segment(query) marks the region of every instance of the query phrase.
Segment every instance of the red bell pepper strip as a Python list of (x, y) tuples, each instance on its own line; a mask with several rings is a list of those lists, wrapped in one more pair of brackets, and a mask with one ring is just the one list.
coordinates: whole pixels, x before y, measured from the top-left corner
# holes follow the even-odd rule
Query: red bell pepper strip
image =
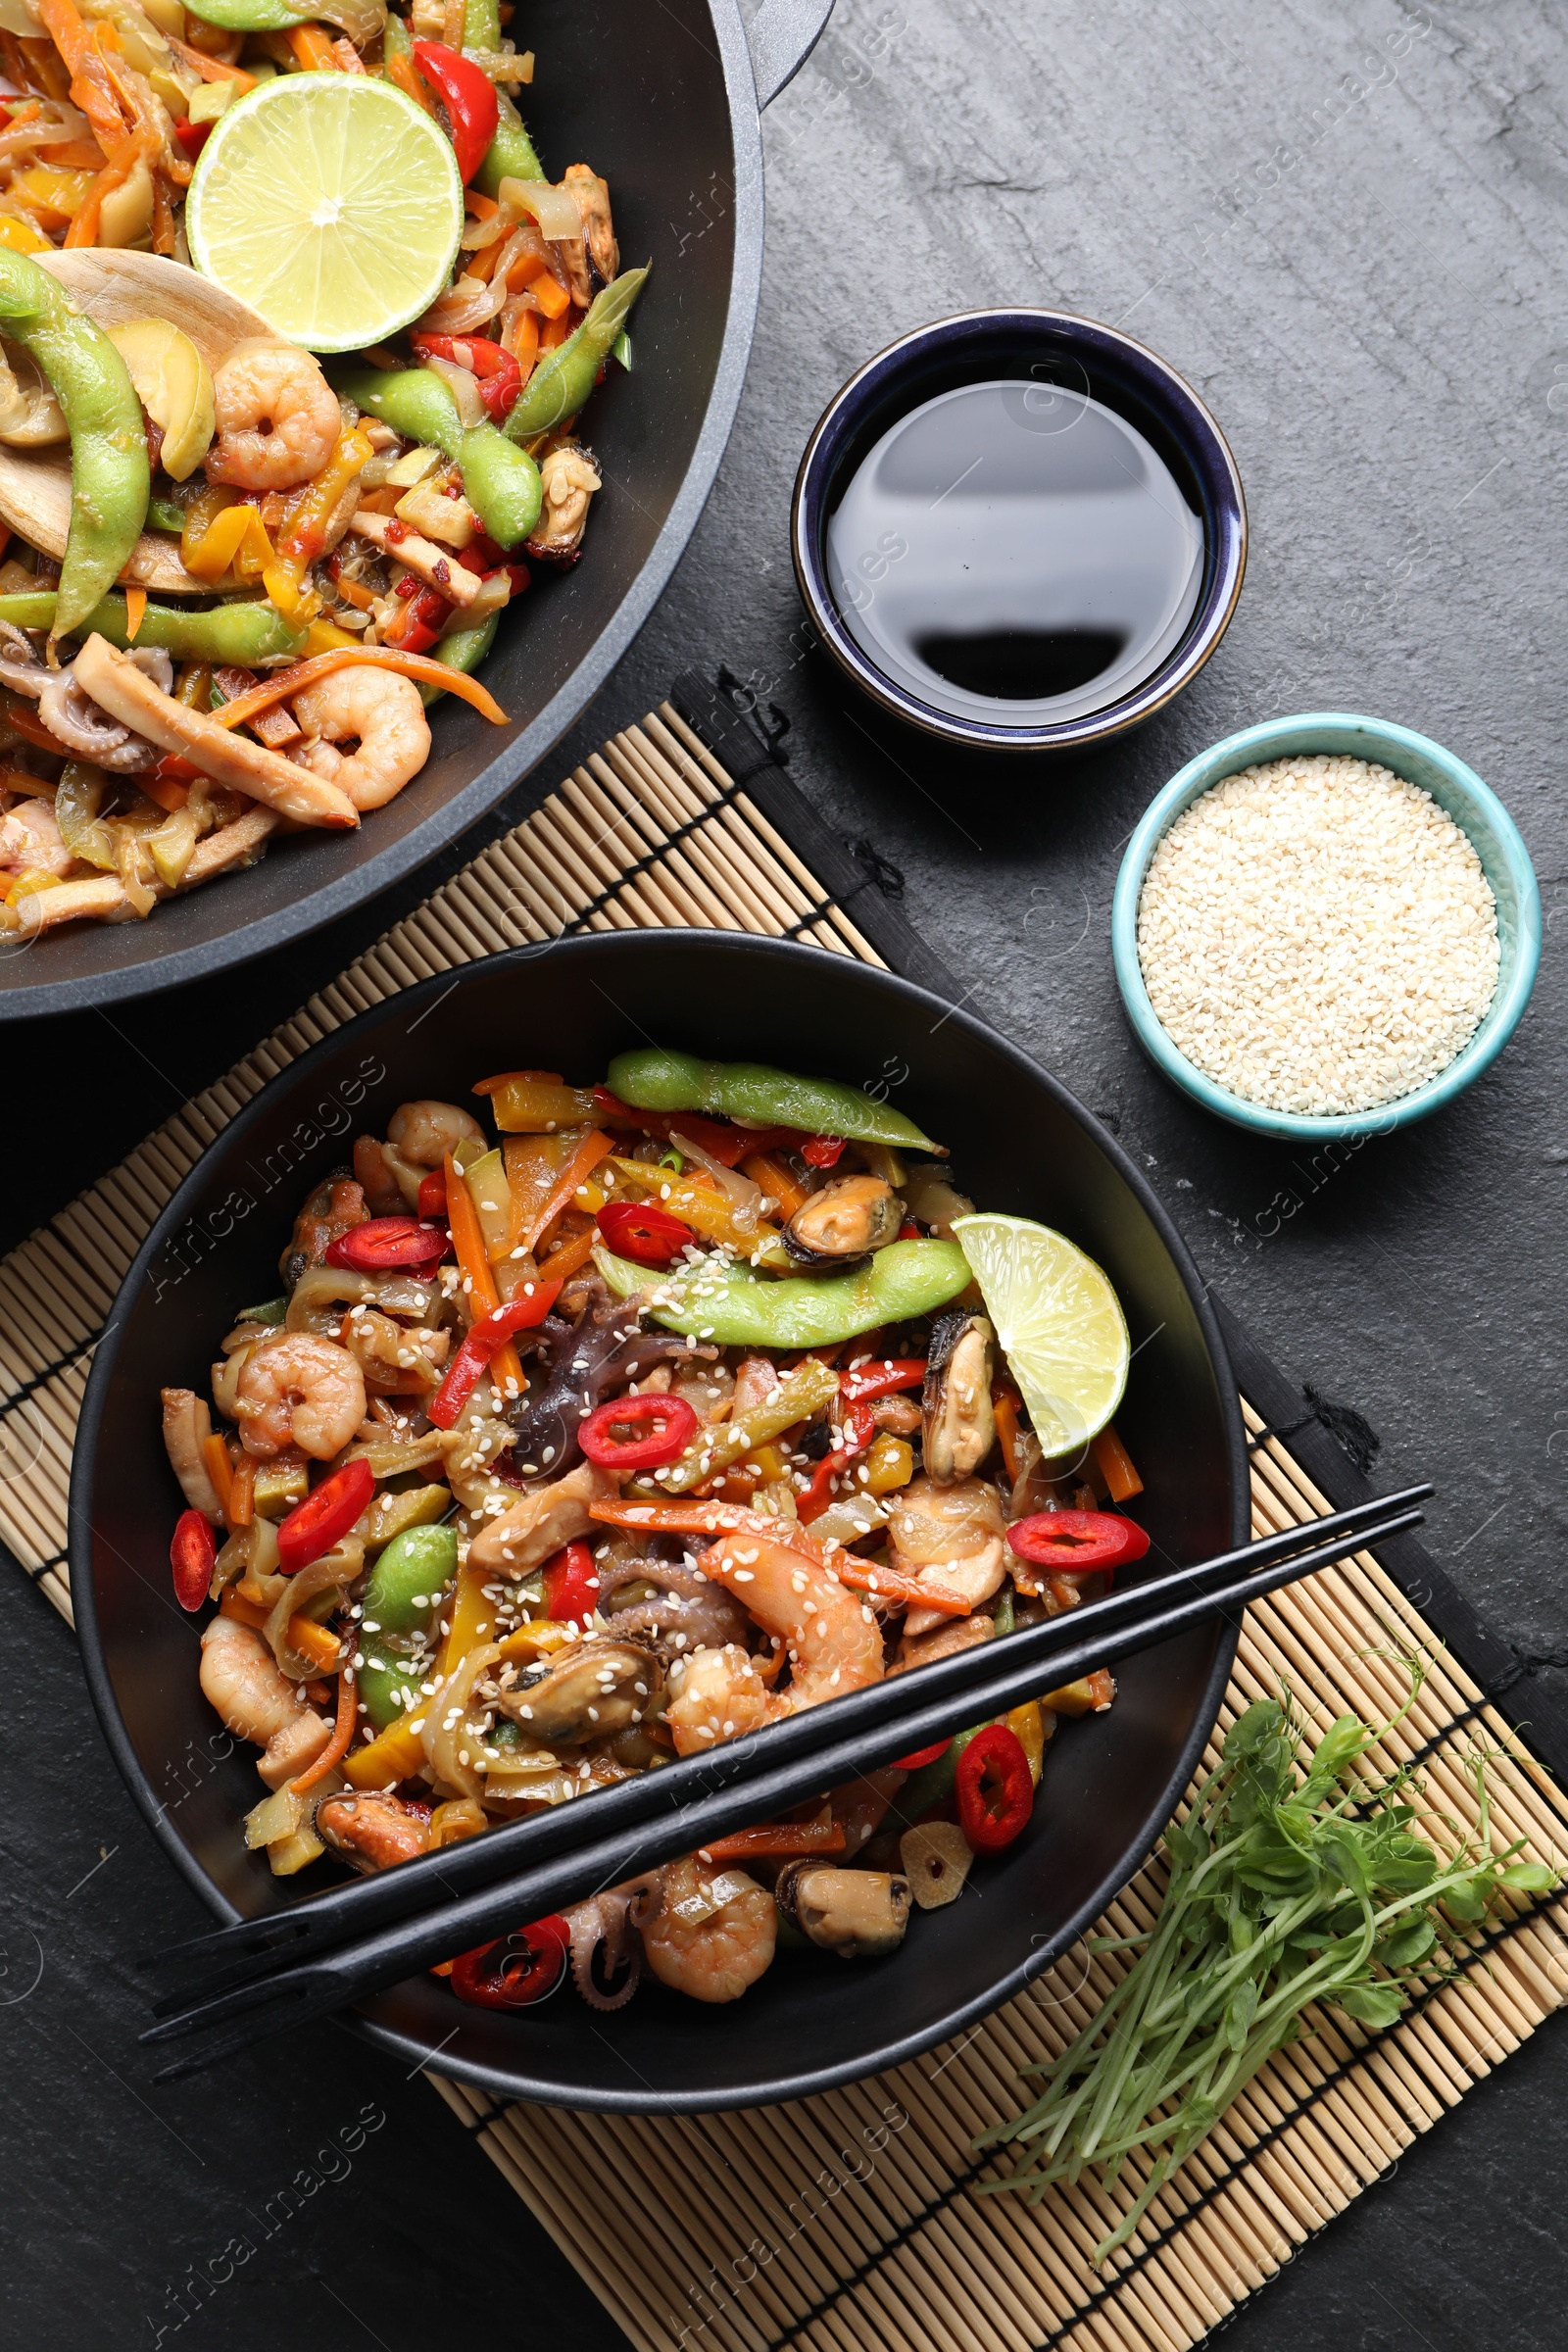
[[(403, 653), (422, 653), (439, 640), (449, 627), (453, 607), (432, 587), (415, 585), (394, 626), (388, 629), (385, 642)], [(411, 573), (399, 586), (400, 591), (414, 577)]]
[(432, 1170), (421, 1178), (418, 1189), (417, 1201), (418, 1213), (421, 1218), (444, 1218), (447, 1206), (446, 1182), (443, 1170)]
[(692, 1229), (652, 1203), (642, 1204), (612, 1202), (600, 1209), (595, 1222), (608, 1247), (619, 1256), (652, 1268), (666, 1268), (692, 1243)]
[(729, 1834), (697, 1850), (705, 1863), (718, 1865), (744, 1862), (750, 1859), (782, 1860), (843, 1853), (847, 1840), (843, 1823), (816, 1822), (765, 1825)]
[(481, 399), (491, 421), (502, 423), (518, 397), (522, 382), (519, 361), (491, 338), (474, 335), (450, 336), (417, 329), (410, 334), (411, 344), (423, 355), (439, 357), (466, 368), (477, 378)]
[(481, 70), (444, 43), (418, 39), (412, 45), (416, 68), (438, 92), (446, 108), (460, 174), (465, 186), (473, 178), (496, 135), (500, 111), (494, 85)]
[(499, 1352), (520, 1331), (533, 1328), (546, 1318), (562, 1287), (561, 1280), (536, 1280), (523, 1286), (514, 1298), (476, 1321), (468, 1330), (426, 1409), (431, 1423), (446, 1430), (455, 1426), (477, 1382)]
[(802, 1155), (810, 1166), (825, 1169), (835, 1166), (845, 1148), (845, 1139), (822, 1136), (812, 1136), (802, 1145)]
[(175, 1525), (170, 1552), (175, 1596), (182, 1608), (191, 1613), (200, 1608), (208, 1595), (216, 1558), (216, 1540), (210, 1523), (200, 1511), (190, 1508), (181, 1513)]
[(551, 1621), (587, 1626), (597, 1608), (601, 1586), (591, 1550), (586, 1543), (579, 1540), (566, 1544), (543, 1569), (543, 1587), (546, 1614)]
[(663, 1113), (628, 1106), (601, 1084), (592, 1090), (600, 1114), (612, 1124), (631, 1126), (679, 1146), (679, 1136), (684, 1133), (710, 1156), (732, 1168), (744, 1157), (759, 1152), (799, 1148), (807, 1139), (802, 1131), (787, 1127), (742, 1128), (689, 1111)]
[(327, 1477), (277, 1524), (277, 1544), (281, 1573), (292, 1575), (325, 1554), (357, 1522), (372, 1498), (376, 1480), (368, 1460), (362, 1457), (347, 1462)]
[(961, 1829), (968, 1843), (978, 1855), (1000, 1852), (1016, 1838), (1031, 1817), (1034, 1791), (1029, 1762), (1020, 1741), (1006, 1726), (995, 1724), (984, 1727), (969, 1740), (957, 1762), (955, 1790)]
[(952, 1738), (948, 1737), (895, 1760), (892, 1768), (911, 1772), (921, 1769), (939, 1759), (952, 1746)]
[(1016, 1523), (1007, 1530), (1007, 1544), (1018, 1558), (1059, 1574), (1086, 1575), (1143, 1558), (1151, 1546), (1147, 1531), (1121, 1515), (1084, 1510), (1057, 1510), (1037, 1513)]
[(903, 1241), (923, 1239), (920, 1226), (913, 1220), (906, 1218), (901, 1224), (896, 1238)]
[(214, 126), (212, 122), (194, 123), (187, 118), (181, 117), (173, 122), (174, 135), (185, 156), (193, 163), (199, 156)]
[(687, 1400), (677, 1396), (649, 1392), (609, 1400), (595, 1409), (580, 1423), (577, 1434), (582, 1452), (596, 1465), (619, 1473), (666, 1466), (682, 1457), (699, 1428), (695, 1410)]
[(541, 2001), (557, 1988), (565, 1971), (571, 1934), (565, 1920), (552, 1914), (508, 1936), (456, 1957), (451, 1965), (450, 1983), (455, 1995), (467, 2004), (500, 2010), (515, 2009)]
[(450, 1247), (445, 1229), (408, 1217), (395, 1215), (368, 1220), (338, 1237), (325, 1251), (326, 1264), (368, 1273), (436, 1265)]
[(826, 1510), (833, 1500), (835, 1481), (856, 1456), (869, 1447), (877, 1433), (868, 1402), (852, 1402), (846, 1409), (842, 1426), (843, 1442), (819, 1461), (806, 1491), (797, 1498), (797, 1516), (808, 1525)]
[(847, 1403), (874, 1399), (923, 1384), (927, 1370), (926, 1358), (905, 1359), (883, 1358), (852, 1367), (840, 1376), (840, 1392)]

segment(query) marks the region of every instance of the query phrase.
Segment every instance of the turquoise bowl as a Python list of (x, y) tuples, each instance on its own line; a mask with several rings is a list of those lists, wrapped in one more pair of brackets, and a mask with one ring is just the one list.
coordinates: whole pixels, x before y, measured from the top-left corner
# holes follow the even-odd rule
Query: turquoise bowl
[[(1132, 837), (1120, 867), (1112, 908), (1112, 945), (1116, 976), (1127, 1014), (1143, 1048), (1165, 1074), (1205, 1108), (1247, 1130), (1288, 1141), (1308, 1142), (1385, 1134), (1428, 1115), (1455, 1099), (1502, 1051), (1522, 1017), (1537, 976), (1543, 921), (1537, 879), (1522, 837), (1496, 797), (1469, 767), (1438, 743), (1409, 729), (1369, 717), (1330, 712), (1280, 717), (1232, 735), (1183, 767), (1153, 800)], [(1437, 1077), (1409, 1094), (1362, 1113), (1316, 1117), (1276, 1111), (1245, 1100), (1208, 1079), (1177, 1049), (1154, 1013), (1142, 974), (1137, 946), (1137, 916), (1144, 881), (1157, 843), (1177, 817), (1214, 784), (1250, 766), (1301, 754), (1350, 756), (1380, 764), (1429, 793), (1472, 841), (1495, 898), (1500, 951), (1498, 981), (1492, 1004), (1469, 1043)]]

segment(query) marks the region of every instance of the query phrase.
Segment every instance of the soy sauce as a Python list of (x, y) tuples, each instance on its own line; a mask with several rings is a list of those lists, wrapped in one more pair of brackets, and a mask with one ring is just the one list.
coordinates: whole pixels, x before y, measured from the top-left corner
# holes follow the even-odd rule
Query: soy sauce
[(951, 390), (912, 410), (886, 432), (857, 468), (827, 525), (826, 550), (830, 586), (846, 625), (868, 659), (895, 684), (945, 713), (1008, 726), (1043, 725), (1104, 709), (1149, 677), (1180, 640), (1199, 599), (1204, 553), (1202, 522), (1152, 443), (1124, 417), (1090, 395), (1048, 384), (991, 380)]

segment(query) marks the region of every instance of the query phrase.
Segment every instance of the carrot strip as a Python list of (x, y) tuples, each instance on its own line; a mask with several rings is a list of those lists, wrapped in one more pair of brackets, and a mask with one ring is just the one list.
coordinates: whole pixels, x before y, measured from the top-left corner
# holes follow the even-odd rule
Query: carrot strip
[(385, 69), (389, 76), (398, 87), (426, 113), (434, 115), (434, 105), (428, 90), (409, 58), (399, 53), (385, 58)]
[(507, 714), (483, 686), (469, 676), (428, 657), (352, 643), (316, 655), (270, 676), (212, 714), (225, 729), (249, 721), (257, 712), (292, 696), (341, 667), (354, 662), (366, 662), (442, 687), (467, 701), (494, 724), (507, 724)]
[(298, 1796), (333, 1770), (346, 1754), (352, 1740), (356, 1720), (356, 1683), (352, 1671), (345, 1668), (339, 1679), (336, 1718), (332, 1738), (320, 1754), (304, 1772), (288, 1784), (290, 1793)]
[(171, 777), (159, 777), (154, 771), (137, 777), (137, 788), (158, 806), (170, 813), (175, 813), (186, 805), (190, 794), (190, 784)]
[(343, 1644), (326, 1627), (297, 1611), (288, 1620), (287, 1639), (290, 1646), (324, 1671), (336, 1670)]
[(129, 641), (133, 643), (144, 617), (148, 600), (145, 588), (129, 584), (125, 591), (126, 612), (126, 634)]
[(889, 1567), (863, 1562), (838, 1545), (824, 1546), (801, 1522), (753, 1511), (742, 1505), (713, 1498), (685, 1501), (621, 1500), (589, 1503), (590, 1516), (596, 1521), (641, 1533), (740, 1534), (786, 1545), (831, 1571), (850, 1590), (870, 1593), (906, 1607), (928, 1607), (948, 1616), (968, 1616), (972, 1603), (950, 1589), (915, 1582)]
[(1111, 1499), (1119, 1503), (1130, 1499), (1144, 1492), (1144, 1484), (1116, 1432), (1113, 1423), (1107, 1425), (1092, 1442), (1092, 1448), (1097, 1466), (1104, 1480)]
[(887, 1600), (902, 1608), (928, 1608), (948, 1617), (968, 1617), (974, 1606), (967, 1598), (944, 1587), (930, 1586), (906, 1576), (888, 1566), (864, 1562), (848, 1553), (842, 1559), (834, 1558), (833, 1567), (841, 1583), (852, 1590)]
[[(498, 1310), (501, 1304), (472, 1196), (450, 1152), (444, 1155), (448, 1222), (461, 1269), (467, 1281), (467, 1305), (473, 1321)], [(489, 1365), (491, 1379), (498, 1393), (520, 1396), (524, 1386), (520, 1360), (510, 1342), (497, 1350)]]
[(764, 1826), (733, 1833), (698, 1849), (701, 1860), (714, 1864), (740, 1862), (750, 1859), (786, 1859), (844, 1852), (847, 1837), (842, 1823), (808, 1822), (804, 1824)]
[(1019, 1430), (1016, 1397), (1007, 1390), (999, 1387), (993, 1391), (993, 1406), (996, 1430), (1008, 1479), (1015, 1482), (1020, 1472)]
[(170, 45), (202, 78), (209, 81), (231, 80), (240, 85), (238, 94), (242, 96), (257, 86), (256, 77), (239, 67), (221, 63), (172, 35), (166, 35)]
[(305, 24), (290, 30), (286, 38), (301, 68), (306, 71), (341, 71), (330, 40), (317, 24)]
[(228, 1521), (231, 1499), (233, 1473), (225, 1442), (220, 1434), (214, 1432), (203, 1441), (202, 1449), (205, 1462), (217, 1491), (225, 1521)]
[(232, 1468), (227, 1508), (227, 1515), (231, 1528), (238, 1530), (252, 1524), (254, 1516), (255, 1465), (253, 1457), (242, 1452), (240, 1459)]
[(532, 1250), (554, 1221), (571, 1204), (576, 1192), (603, 1158), (612, 1148), (612, 1140), (604, 1130), (596, 1128), (589, 1131), (564, 1167), (528, 1230), (522, 1234), (523, 1247)]
[(579, 1270), (590, 1259), (597, 1235), (597, 1227), (591, 1224), (584, 1233), (563, 1243), (539, 1261), (539, 1279), (564, 1281)]
[(270, 1608), (244, 1599), (233, 1588), (225, 1589), (220, 1598), (219, 1609), (220, 1614), (236, 1620), (259, 1631), (264, 1630), (270, 1616)]

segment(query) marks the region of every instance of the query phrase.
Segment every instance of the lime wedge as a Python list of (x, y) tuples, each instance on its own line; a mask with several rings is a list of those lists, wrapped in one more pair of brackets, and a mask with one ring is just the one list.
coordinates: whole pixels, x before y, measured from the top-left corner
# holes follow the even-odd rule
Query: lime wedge
[(311, 72), (268, 80), (220, 115), (204, 148), (189, 186), (184, 221), (192, 259), (199, 270), (267, 318), (279, 334), (318, 353), (355, 350), (380, 342), (422, 313), (445, 287), (464, 222), (464, 195), (453, 147), (430, 117), (392, 84), (362, 74)]
[(977, 1281), (1003, 1351), (1021, 1392), (1047, 1459), (1073, 1455), (1109, 1421), (1124, 1394), (1130, 1357), (1128, 1330), (1116, 1294), (1102, 1268), (1062, 1235), (1028, 1219), (984, 1211), (955, 1219), (952, 1229)]

